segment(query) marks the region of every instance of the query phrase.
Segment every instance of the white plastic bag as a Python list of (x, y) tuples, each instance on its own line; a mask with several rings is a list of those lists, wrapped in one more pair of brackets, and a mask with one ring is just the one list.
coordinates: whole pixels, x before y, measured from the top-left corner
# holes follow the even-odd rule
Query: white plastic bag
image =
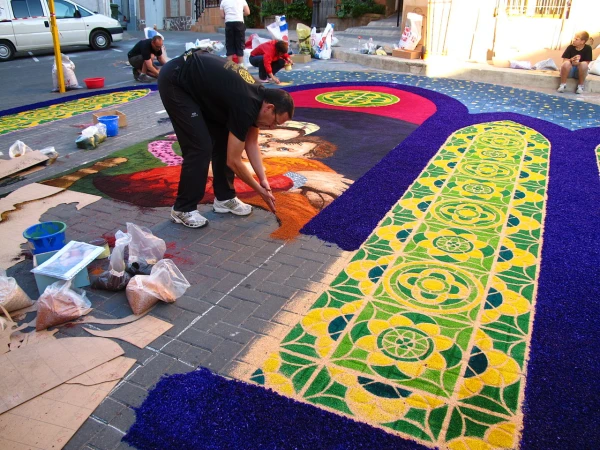
[(59, 281), (47, 286), (45, 290), (38, 300), (38, 308), (36, 324), (36, 330), (40, 331), (52, 326), (61, 324), (78, 318), (85, 314), (91, 306), (91, 302), (87, 299), (85, 291), (81, 290), (75, 290), (71, 288), (71, 280), (67, 281)]
[(318, 59), (323, 59), (323, 60), (331, 58), (331, 46), (333, 34), (334, 25), (329, 22), (322, 33), (317, 33), (315, 27), (311, 31), (311, 45), (314, 52), (314, 57)]
[(421, 38), (421, 30), (422, 26), (423, 16), (415, 13), (408, 13), (405, 26), (399, 43), (399, 47), (406, 50), (414, 50), (418, 44)]
[[(74, 70), (75, 65), (66, 54), (61, 54), (61, 58), (63, 69), (63, 77), (66, 90), (73, 89), (79, 89), (83, 87), (79, 86)], [(59, 90), (57, 75), (58, 69), (57, 71), (56, 62), (55, 62), (52, 69), (53, 87), (53, 93)]]
[(166, 244), (164, 240), (153, 235), (152, 231), (145, 227), (143, 227), (127, 222), (127, 234), (131, 235), (131, 240), (129, 244), (129, 255), (128, 259), (129, 263), (143, 261), (149, 264), (155, 264), (164, 257), (166, 250)]
[(600, 75), (600, 56), (598, 56), (598, 58), (590, 63), (588, 69), (589, 67), (589, 74)]
[(87, 127), (83, 131), (82, 129), (81, 135), (87, 138), (91, 137), (97, 134), (98, 134), (98, 129), (96, 125), (95, 125)]
[(533, 69), (532, 68), (531, 63), (530, 61), (517, 61), (509, 60), (510, 68), (516, 69), (529, 70)]
[(16, 158), (22, 156), (27, 152), (29, 152), (33, 150), (25, 144), (22, 141), (18, 140), (13, 143), (9, 149), (9, 154), (10, 158)]
[(274, 39), (278, 40), (282, 40), (289, 43), (289, 37), (288, 28), (285, 16), (275, 16), (275, 22), (274, 22), (267, 26), (267, 30), (272, 37)]
[(33, 305), (33, 302), (17, 283), (13, 277), (7, 277), (5, 270), (0, 270), (0, 305), (9, 312), (15, 311)]
[(558, 70), (557, 66), (552, 58), (548, 58), (548, 59), (537, 62), (532, 68), (534, 70)]
[(110, 257), (109, 269), (101, 274), (92, 282), (91, 287), (95, 289), (102, 289), (112, 291), (117, 291), (124, 290), (131, 279), (131, 275), (126, 272), (126, 265), (124, 257), (125, 253), (125, 248), (131, 241), (131, 235), (120, 230), (115, 233), (115, 245)]

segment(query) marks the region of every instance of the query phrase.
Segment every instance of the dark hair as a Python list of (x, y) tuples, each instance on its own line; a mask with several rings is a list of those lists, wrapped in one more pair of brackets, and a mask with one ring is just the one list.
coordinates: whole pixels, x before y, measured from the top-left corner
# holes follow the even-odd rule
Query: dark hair
[(163, 37), (159, 35), (156, 35), (152, 37), (152, 42), (154, 43), (159, 40), (163, 40)]
[(283, 54), (287, 53), (289, 48), (288, 43), (282, 40), (278, 40), (275, 44), (275, 50), (276, 50), (278, 54)]
[(289, 93), (281, 89), (276, 89), (268, 88), (270, 89), (265, 89), (264, 100), (266, 103), (273, 104), (275, 108), (275, 113), (278, 114), (288, 113), (289, 119), (293, 119), (294, 109), (294, 103), (293, 99)]

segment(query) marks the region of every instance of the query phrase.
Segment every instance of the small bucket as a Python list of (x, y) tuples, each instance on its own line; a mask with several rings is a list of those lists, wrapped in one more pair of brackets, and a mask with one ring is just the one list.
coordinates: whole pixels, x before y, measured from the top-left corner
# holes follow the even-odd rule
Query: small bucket
[(119, 117), (116, 115), (109, 115), (105, 116), (98, 117), (98, 121), (106, 125), (107, 131), (107, 136), (110, 137), (118, 135), (118, 125)]
[(32, 254), (37, 254), (44, 253), (61, 249), (66, 244), (65, 231), (67, 227), (65, 223), (57, 221), (50, 222), (43, 222), (32, 226), (28, 228), (23, 232), (23, 236), (29, 241), (29, 245), (32, 249)]

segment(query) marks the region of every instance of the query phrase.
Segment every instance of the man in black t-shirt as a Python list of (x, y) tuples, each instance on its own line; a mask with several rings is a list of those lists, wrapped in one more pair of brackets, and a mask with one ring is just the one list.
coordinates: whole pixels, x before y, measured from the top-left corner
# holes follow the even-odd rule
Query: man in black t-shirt
[[(266, 176), (258, 143), (259, 128), (274, 128), (292, 118), (294, 111), (294, 103), (289, 93), (279, 89), (267, 89), (255, 80), (244, 67), (212, 54), (191, 51), (168, 62), (161, 71), (158, 81), (158, 89), (164, 106), (171, 120), (180, 145), (183, 161), (176, 200), (171, 212), (171, 219), (188, 227), (197, 228), (205, 226), (208, 222), (197, 210), (197, 205), (204, 196), (209, 167), (212, 160), (213, 186), (215, 197), (213, 208), (216, 213), (232, 213), (236, 215), (249, 215), (253, 207), (240, 201), (236, 196), (233, 182), (235, 174), (260, 195), (271, 211), (275, 213), (275, 200)], [(241, 158), (244, 151), (259, 181), (255, 179)]]
[(152, 60), (153, 54), (162, 66), (167, 62), (162, 53), (163, 39), (161, 36), (157, 35), (150, 39), (140, 40), (128, 53), (129, 62), (132, 67), (134, 78), (138, 81), (142, 81), (146, 82), (153, 81), (147, 77), (157, 78), (160, 70), (160, 67), (155, 67)]
[(585, 44), (589, 39), (589, 33), (582, 31), (575, 34), (572, 44), (568, 46), (562, 56), (563, 62), (560, 71), (560, 84), (557, 91), (561, 93), (565, 91), (567, 78), (573, 78), (578, 79), (578, 85), (576, 90), (576, 94), (582, 94), (584, 89), (584, 85), (588, 72), (588, 65), (592, 60), (592, 47)]

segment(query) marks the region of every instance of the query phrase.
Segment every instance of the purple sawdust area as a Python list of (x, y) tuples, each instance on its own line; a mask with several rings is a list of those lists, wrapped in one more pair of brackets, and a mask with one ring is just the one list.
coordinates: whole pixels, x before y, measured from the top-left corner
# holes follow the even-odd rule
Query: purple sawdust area
[(436, 103), (438, 111), (402, 143), (303, 228), (301, 233), (314, 235), (348, 250), (358, 249), (384, 216), (422, 171), (450, 134), (466, 126), (489, 121), (512, 120), (539, 131), (551, 142), (550, 170), (541, 264), (524, 404), (524, 426), (521, 449), (594, 449), (600, 441), (600, 384), (594, 382), (600, 372), (600, 328), (596, 322), (600, 305), (600, 184), (595, 148), (600, 144), (600, 128), (571, 131), (545, 121), (510, 113), (469, 115), (465, 108), (439, 94), (416, 88), (397, 86), (428, 98)]
[(51, 100), (35, 103), (0, 111), (0, 117), (11, 115), (33, 110), (80, 99), (106, 94), (144, 89), (148, 89), (155, 92), (157, 88), (156, 84), (141, 84), (139, 85), (97, 90), (81, 92), (81, 93), (58, 98)]
[(261, 387), (239, 381), (226, 379), (203, 368), (191, 373), (163, 378), (149, 394), (144, 403), (136, 410), (137, 420), (123, 440), (141, 450), (154, 449), (166, 450), (205, 449), (304, 449), (308, 450), (321, 449), (372, 449), (427, 450), (424, 446), (405, 440), (379, 429), (283, 396)]

